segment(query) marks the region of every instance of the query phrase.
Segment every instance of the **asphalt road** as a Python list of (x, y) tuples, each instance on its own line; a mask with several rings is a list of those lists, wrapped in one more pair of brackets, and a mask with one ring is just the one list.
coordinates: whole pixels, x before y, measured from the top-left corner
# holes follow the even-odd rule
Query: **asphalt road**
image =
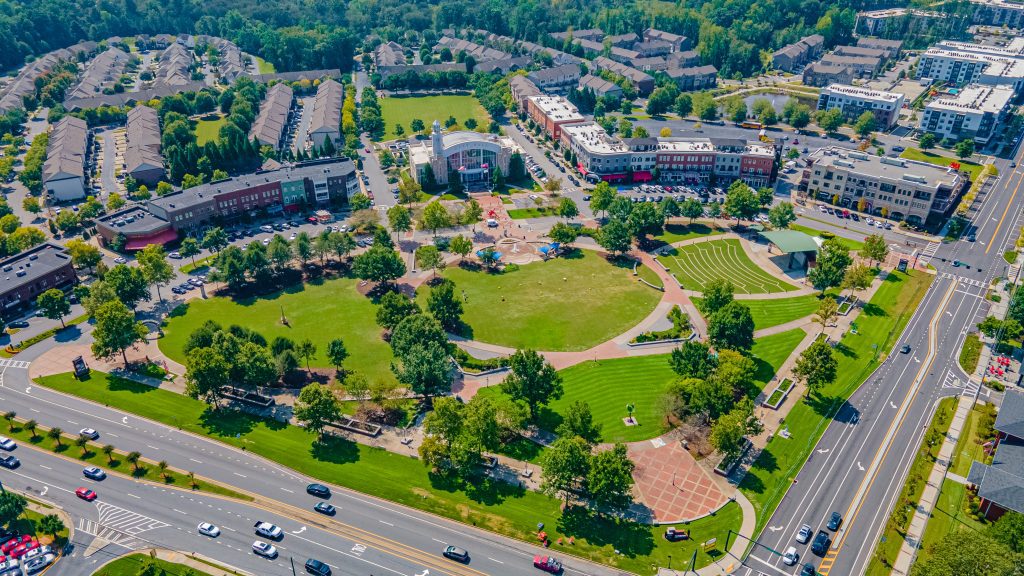
[[(975, 393), (957, 362), (964, 336), (987, 314), (986, 288), (994, 277), (1005, 277), (1007, 268), (1001, 253), (1015, 239), (1024, 202), (1024, 194), (1019, 193), (1024, 173), (1009, 169), (1007, 160), (996, 160), (1002, 175), (971, 218), (978, 240), (973, 243), (963, 240), (938, 246), (932, 261), (938, 275), (889, 357), (836, 414), (770, 520), (737, 574), (796, 574), (800, 568), (782, 565), (780, 554), (794, 545), (804, 561), (813, 562), (824, 576), (863, 574), (904, 482), (910, 464), (940, 397)], [(815, 530), (823, 529), (833, 511), (843, 514), (843, 525), (832, 536), (832, 546), (823, 559), (812, 555), (808, 545), (797, 544), (794, 537), (801, 524), (808, 523)], [(913, 347), (909, 355), (896, 352), (904, 343)], [(964, 265), (953, 268), (952, 260), (959, 260)], [(808, 441), (793, 437), (792, 442)]]
[[(257, 494), (280, 505), (282, 511), (292, 507), (310, 510), (316, 500), (304, 493), (304, 486), (312, 480), (298, 473), (229, 446), (37, 386), (28, 381), (26, 368), (11, 367), (10, 362), (0, 362), (0, 397), (0, 404), (26, 418), (32, 418), (46, 426), (57, 426), (70, 431), (91, 427), (101, 432), (100, 442), (113, 444), (121, 451), (140, 451), (147, 458), (166, 461), (172, 466)], [(540, 548), (348, 490), (332, 486), (334, 493), (331, 502), (341, 510), (334, 525), (335, 531), (359, 535), (360, 543), (376, 554), (384, 554), (413, 566), (420, 565), (435, 573), (436, 566), (424, 562), (423, 558), (435, 558), (447, 543), (468, 549), (473, 557), (472, 574), (505, 574), (534, 573), (531, 557), (544, 551)], [(620, 571), (570, 558), (564, 558), (568, 574), (617, 575)], [(120, 500), (124, 491), (104, 487), (103, 497), (120, 506), (142, 511), (134, 500)], [(43, 343), (18, 356), (20, 361), (29, 361), (53, 343)], [(230, 564), (245, 554), (221, 550), (214, 558)], [(172, 547), (190, 550), (194, 542), (180, 539), (168, 542)], [(334, 566), (339, 556), (327, 549), (318, 557)], [(68, 476), (62, 475), (69, 485), (80, 481), (80, 470)], [(410, 570), (399, 566), (395, 574), (422, 574), (422, 569)], [(295, 530), (295, 521), (283, 521), (279, 524), (289, 530)], [(188, 525), (202, 521), (201, 516), (190, 517)], [(364, 570), (358, 574), (375, 574)], [(192, 513), (197, 509), (182, 509)]]

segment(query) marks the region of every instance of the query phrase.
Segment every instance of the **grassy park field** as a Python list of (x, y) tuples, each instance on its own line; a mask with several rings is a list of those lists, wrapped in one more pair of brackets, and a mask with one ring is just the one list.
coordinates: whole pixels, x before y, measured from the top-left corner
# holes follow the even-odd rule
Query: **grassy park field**
[(685, 289), (699, 291), (708, 283), (716, 279), (725, 279), (733, 283), (737, 293), (758, 294), (791, 291), (798, 288), (765, 272), (748, 257), (738, 239), (718, 239), (681, 246), (658, 258), (677, 278)]
[[(738, 301), (750, 308), (757, 330), (771, 327), (809, 316), (814, 314), (818, 307), (820, 302), (816, 295), (804, 295), (791, 298), (785, 298), (758, 300), (743, 299)], [(691, 300), (698, 305), (704, 299), (694, 296)]]
[(466, 119), (473, 118), (478, 122), (477, 129), (486, 129), (490, 121), (487, 112), (473, 96), (465, 95), (441, 95), (437, 96), (403, 97), (389, 97), (380, 99), (382, 115), (385, 126), (384, 141), (399, 137), (395, 132), (396, 123), (402, 125), (407, 136), (413, 133), (410, 124), (415, 118), (422, 121), (428, 129), (434, 120), (439, 120), (443, 124), (450, 116), (455, 118), (459, 126), (464, 126)]
[[(351, 354), (345, 368), (359, 372), (371, 379), (394, 379), (390, 366), (392, 358), (390, 348), (380, 337), (381, 330), (375, 322), (376, 308), (370, 299), (358, 292), (356, 279), (344, 278), (319, 281), (293, 286), (268, 296), (237, 300), (225, 297), (195, 300), (176, 309), (164, 326), (165, 336), (159, 342), (162, 351), (176, 361), (184, 362), (183, 348), (189, 335), (206, 320), (211, 319), (225, 325), (238, 324), (259, 332), (269, 341), (278, 336), (285, 336), (297, 342), (309, 338), (317, 347), (318, 353), (310, 365), (318, 367), (329, 367), (326, 352), (328, 341), (341, 337)], [(281, 324), (282, 313), (289, 323)]]
[(209, 576), (208, 572), (201, 572), (185, 565), (154, 558), (142, 553), (136, 553), (120, 557), (96, 570), (92, 576), (137, 576), (147, 564), (152, 563), (158, 570), (157, 574), (162, 574), (166, 576), (183, 576), (187, 574), (198, 576)]
[(221, 117), (215, 120), (197, 120), (195, 129), (197, 145), (202, 146), (207, 142), (214, 141), (219, 138), (219, 130), (226, 122), (226, 117)]
[[(464, 322), (470, 327), (465, 336), (481, 341), (510, 347), (552, 351), (571, 351), (584, 350), (617, 336), (637, 324), (653, 311), (662, 294), (641, 283), (633, 276), (631, 262), (613, 263), (592, 251), (576, 250), (563, 257), (527, 264), (512, 272), (492, 273), (452, 267), (442, 273), (455, 283), (457, 293), (464, 295)], [(421, 305), (425, 307), (430, 288), (420, 288), (417, 295)]]

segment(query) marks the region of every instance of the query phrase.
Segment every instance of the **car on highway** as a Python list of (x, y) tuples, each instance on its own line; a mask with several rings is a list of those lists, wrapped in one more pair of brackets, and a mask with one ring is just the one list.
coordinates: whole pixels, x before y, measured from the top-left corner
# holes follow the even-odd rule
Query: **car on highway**
[(326, 502), (319, 502), (314, 506), (314, 510), (320, 513), (325, 515), (332, 516), (336, 514), (336, 508), (332, 505)]
[(464, 549), (454, 546), (447, 546), (442, 553), (444, 557), (464, 563), (468, 563), (470, 559), (469, 553)]
[(534, 567), (546, 572), (553, 574), (560, 574), (563, 569), (562, 564), (553, 557), (541, 555), (534, 556), (533, 563)]
[(967, 235), (967, 241), (970, 242), (975, 242), (976, 240), (976, 235), (973, 233), (971, 233)]
[(0, 448), (7, 451), (11, 451), (17, 448), (17, 444), (12, 440), (4, 436), (0, 436)]
[(24, 567), (26, 574), (34, 574), (40, 572), (54, 561), (56, 555), (50, 554), (45, 554), (45, 555), (37, 557), (25, 563)]
[(316, 483), (312, 483), (306, 486), (306, 491), (308, 494), (322, 498), (328, 498), (332, 495), (330, 490), (327, 486), (320, 484)]
[(254, 530), (256, 534), (273, 540), (278, 540), (283, 538), (283, 532), (281, 528), (273, 524), (267, 522), (257, 521), (254, 525)]
[(911, 349), (910, 345), (906, 344), (901, 347), (900, 352), (904, 354), (908, 354), (911, 350)]
[(83, 470), (83, 474), (84, 476), (93, 480), (100, 481), (104, 480), (106, 478), (106, 474), (103, 470), (98, 467), (92, 466), (93, 467), (88, 467)]
[(32, 541), (33, 537), (27, 534), (24, 534), (10, 539), (1, 546), (0, 547), (0, 554), (8, 554), (16, 548), (21, 545)]
[(80, 430), (80, 435), (92, 440), (95, 440), (99, 438), (99, 433), (95, 429), (89, 428), (84, 428)]
[(89, 502), (94, 501), (98, 497), (97, 493), (90, 489), (84, 487), (80, 487), (75, 490), (76, 496), (84, 500)]
[(1015, 168), (1017, 165), (1016, 161), (1011, 161), (1010, 163), (1010, 167), (1013, 168)]
[(820, 556), (824, 556), (828, 549), (831, 542), (829, 534), (823, 530), (819, 530), (812, 543), (811, 548), (812, 553)]
[(827, 528), (832, 531), (837, 531), (842, 523), (842, 517), (840, 513), (834, 511), (831, 515), (829, 520), (827, 524)]
[(331, 576), (331, 569), (329, 565), (317, 559), (309, 558), (305, 564), (305, 569), (308, 573), (320, 576)]
[(793, 566), (797, 563), (799, 559), (799, 555), (797, 552), (795, 547), (790, 546), (783, 555), (783, 563), (789, 566)]
[(211, 523), (207, 522), (203, 522), (198, 525), (197, 530), (200, 534), (208, 536), (212, 538), (218, 537), (221, 533), (220, 529), (215, 525)]
[(817, 571), (813, 564), (809, 563), (805, 563), (802, 568), (798, 576), (817, 576)]
[(812, 527), (808, 524), (803, 524), (798, 531), (795, 538), (798, 543), (802, 544), (806, 544), (810, 539), (813, 532)]
[(261, 541), (255, 541), (252, 545), (252, 549), (255, 554), (272, 559), (277, 557), (278, 553), (276, 547), (271, 544)]

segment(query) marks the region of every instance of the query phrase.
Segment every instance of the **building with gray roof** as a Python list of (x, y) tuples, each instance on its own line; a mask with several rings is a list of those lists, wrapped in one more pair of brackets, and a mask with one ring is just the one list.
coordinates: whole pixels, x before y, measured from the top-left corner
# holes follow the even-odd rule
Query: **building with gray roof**
[(287, 84), (279, 83), (271, 87), (267, 92), (266, 97), (261, 105), (259, 113), (251, 128), (250, 139), (254, 139), (264, 146), (269, 146), (276, 151), (280, 150), (283, 145), (286, 133), (285, 129), (288, 124), (293, 104), (293, 91)]
[(183, 86), (191, 83), (191, 68), (193, 61), (192, 53), (179, 44), (173, 43), (162, 52), (158, 59), (158, 69), (155, 79), (155, 83), (173, 86)]
[(47, 154), (42, 170), (42, 181), (44, 190), (58, 202), (74, 200), (84, 198), (88, 182), (88, 177), (85, 165), (87, 161), (89, 132), (85, 121), (71, 116), (66, 116), (54, 125), (49, 135)]
[(581, 75), (581, 70), (579, 66), (574, 64), (567, 64), (550, 68), (545, 68), (531, 72), (526, 77), (542, 90), (555, 92), (562, 91), (574, 86), (579, 82)]
[(9, 312), (34, 306), (39, 295), (52, 288), (65, 289), (77, 283), (77, 278), (68, 252), (62, 247), (52, 243), (45, 243), (0, 260), (0, 308), (6, 316)]
[(123, 73), (130, 58), (129, 54), (117, 48), (111, 47), (98, 55), (87, 64), (78, 85), (67, 93), (66, 100), (98, 96), (103, 94), (105, 90), (112, 87)]
[(344, 98), (344, 85), (330, 79), (320, 83), (314, 100), (308, 132), (310, 141), (314, 147), (323, 147), (329, 139), (336, 147), (341, 141), (340, 125), (341, 119), (341, 110)]
[(623, 91), (621, 87), (614, 83), (606, 80), (598, 76), (588, 74), (580, 79), (578, 87), (580, 91), (587, 90), (591, 90), (598, 98), (621, 99), (623, 95)]
[(973, 462), (967, 477), (969, 485), (981, 500), (979, 509), (990, 520), (997, 519), (1008, 510), (1024, 514), (1024, 393), (1017, 389), (1008, 389), (999, 408), (994, 428), (999, 433), (994, 444), (986, 453), (992, 454), (992, 463)]
[(653, 77), (641, 71), (605, 57), (599, 56), (593, 60), (594, 67), (598, 70), (606, 70), (618, 75), (624, 77), (630, 81), (641, 96), (646, 96), (655, 88), (655, 81)]
[(164, 167), (162, 157), (160, 153), (161, 139), (160, 122), (156, 110), (147, 106), (140, 106), (135, 107), (127, 113), (126, 130), (126, 145), (124, 156), (126, 172), (136, 180), (150, 187), (155, 186), (164, 176)]

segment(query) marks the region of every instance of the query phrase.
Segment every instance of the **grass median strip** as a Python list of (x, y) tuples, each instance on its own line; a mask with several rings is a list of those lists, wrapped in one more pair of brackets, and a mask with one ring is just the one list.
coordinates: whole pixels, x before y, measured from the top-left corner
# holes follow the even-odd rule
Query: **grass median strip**
[(858, 329), (857, 334), (847, 333), (835, 347), (839, 362), (837, 379), (814, 396), (797, 403), (786, 417), (784, 425), (790, 432), (790, 438), (773, 437), (752, 466), (740, 486), (752, 503), (758, 515), (756, 534), (760, 533), (825, 429), (838, 407), (865, 381), (893, 347), (921, 301), (934, 277), (922, 272), (905, 273), (891, 272), (872, 299), (865, 305), (856, 321)]
[[(80, 461), (84, 464), (98, 467), (130, 476), (134, 478), (147, 480), (171, 486), (185, 487), (194, 490), (250, 501), (252, 498), (229, 488), (194, 477), (189, 472), (178, 470), (169, 466), (166, 462), (155, 462), (141, 457), (135, 458), (134, 453), (127, 453), (117, 450), (111, 445), (101, 445), (92, 441), (78, 447), (79, 438), (61, 433), (59, 441), (52, 432), (54, 429), (39, 426), (32, 421), (15, 418), (9, 422), (6, 435), (18, 441)], [(107, 446), (111, 447), (108, 454)]]
[[(714, 515), (687, 524), (693, 540), (673, 543), (662, 538), (664, 528), (623, 521), (574, 506), (563, 514), (560, 500), (487, 478), (470, 483), (458, 483), (430, 474), (419, 460), (332, 436), (315, 444), (315, 435), (303, 428), (226, 409), (215, 410), (195, 399), (93, 371), (90, 379), (78, 382), (70, 373), (38, 378), (37, 384), (97, 402), (244, 449), (314, 477), (349, 488), (529, 542), (536, 542), (536, 524), (543, 522), (554, 552), (573, 554), (599, 563), (642, 574), (654, 574), (653, 566), (668, 566), (670, 556), (689, 559), (700, 543), (715, 537), (724, 544), (728, 530), (739, 530), (741, 515), (738, 504), (730, 503)], [(698, 551), (698, 565), (706, 565), (713, 559), (702, 550)]]
[[(146, 554), (136, 553), (118, 558), (95, 571), (92, 576), (136, 576), (140, 574), (163, 574), (167, 576), (210, 576), (210, 574), (185, 565), (151, 557)], [(154, 572), (146, 572), (142, 571), (151, 563), (156, 569)]]

